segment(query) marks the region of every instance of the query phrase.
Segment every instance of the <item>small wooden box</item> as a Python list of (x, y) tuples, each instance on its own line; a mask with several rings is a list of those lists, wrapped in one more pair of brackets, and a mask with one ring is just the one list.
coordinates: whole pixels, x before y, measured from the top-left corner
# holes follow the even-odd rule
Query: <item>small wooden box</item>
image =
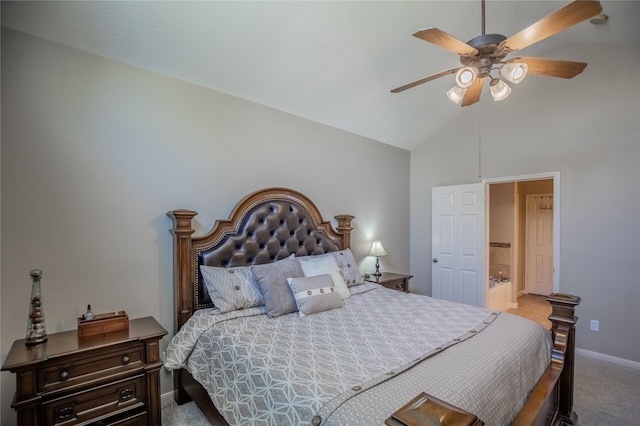
[(438, 399), (423, 392), (416, 397), (404, 406), (392, 414), (392, 416), (385, 421), (385, 425), (390, 426), (408, 426), (437, 425), (476, 426), (484, 426), (484, 422), (480, 421), (476, 416), (446, 402)]
[(125, 311), (117, 311), (108, 313), (95, 315), (93, 319), (78, 318), (78, 337), (80, 338), (118, 331), (128, 330), (129, 326), (129, 320)]

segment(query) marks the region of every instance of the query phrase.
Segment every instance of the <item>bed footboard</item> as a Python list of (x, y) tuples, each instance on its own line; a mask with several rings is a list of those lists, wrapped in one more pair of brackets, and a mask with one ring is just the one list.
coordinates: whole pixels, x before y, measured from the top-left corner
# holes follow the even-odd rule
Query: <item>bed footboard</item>
[(573, 407), (574, 372), (575, 354), (575, 325), (578, 319), (575, 315), (575, 308), (581, 301), (580, 297), (566, 294), (554, 293), (547, 297), (547, 301), (552, 305), (552, 312), (548, 319), (552, 322), (553, 346), (550, 365), (541, 378), (524, 406), (514, 421), (512, 425), (577, 425), (578, 419)]

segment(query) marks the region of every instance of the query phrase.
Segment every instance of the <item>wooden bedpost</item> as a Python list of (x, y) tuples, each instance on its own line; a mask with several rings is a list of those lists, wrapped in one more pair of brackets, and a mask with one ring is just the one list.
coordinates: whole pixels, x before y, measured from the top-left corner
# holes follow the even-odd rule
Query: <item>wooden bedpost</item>
[(173, 227), (170, 232), (174, 235), (174, 287), (175, 309), (174, 332), (177, 332), (181, 326), (185, 323), (192, 314), (193, 304), (193, 288), (194, 284), (193, 269), (189, 266), (193, 260), (191, 257), (192, 249), (192, 235), (195, 231), (192, 228), (192, 219), (198, 214), (194, 211), (181, 209), (168, 212), (167, 215), (173, 219)]
[(341, 250), (343, 250), (351, 247), (350, 238), (351, 240), (351, 233), (352, 229), (351, 223), (355, 216), (348, 215), (338, 215), (334, 217), (338, 222), (337, 231), (345, 236), (342, 241), (342, 245)]
[[(192, 260), (190, 254), (192, 251), (192, 235), (195, 231), (192, 228), (192, 219), (198, 214), (194, 211), (181, 209), (168, 212), (167, 215), (173, 219), (173, 227), (170, 232), (174, 235), (174, 302), (175, 306), (174, 333), (176, 333), (192, 314), (193, 300), (193, 288), (194, 282), (193, 269), (188, 266)], [(188, 393), (184, 387), (182, 373), (184, 372), (180, 369), (173, 377), (175, 393), (174, 398), (179, 405), (184, 404), (192, 400)]]
[(551, 356), (551, 363), (534, 388), (531, 395), (512, 424), (512, 426), (550, 425), (559, 426), (577, 425), (577, 416), (573, 409), (574, 364), (575, 360), (575, 325), (578, 319), (575, 315), (575, 308), (581, 301), (580, 297), (567, 294), (553, 293), (545, 299), (552, 305), (552, 312), (548, 319), (553, 323), (551, 328), (553, 345)]
[[(552, 364), (559, 361), (562, 365), (562, 372), (558, 382), (559, 390), (558, 422), (562, 425), (577, 425), (577, 416), (573, 409), (574, 374), (575, 354), (575, 325), (578, 319), (575, 315), (575, 308), (581, 301), (580, 297), (567, 294), (553, 293), (547, 297), (547, 301), (552, 305), (552, 313), (548, 318), (552, 323), (552, 330), (554, 341), (554, 349), (552, 353)], [(567, 346), (563, 348), (556, 348), (557, 344), (563, 344)], [(563, 349), (561, 354), (555, 354), (558, 349)], [(563, 357), (560, 360), (556, 359), (556, 355)]]

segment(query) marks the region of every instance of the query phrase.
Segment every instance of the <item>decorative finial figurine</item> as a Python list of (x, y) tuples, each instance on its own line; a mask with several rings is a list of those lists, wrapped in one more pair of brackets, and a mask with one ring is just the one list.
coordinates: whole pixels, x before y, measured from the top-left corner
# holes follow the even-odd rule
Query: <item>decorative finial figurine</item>
[(43, 310), (42, 306), (41, 289), (41, 285), (40, 281), (42, 276), (42, 270), (38, 269), (34, 269), (30, 273), (32, 280), (32, 288), (31, 293), (29, 313), (26, 334), (26, 345), (35, 345), (47, 341), (47, 335)]

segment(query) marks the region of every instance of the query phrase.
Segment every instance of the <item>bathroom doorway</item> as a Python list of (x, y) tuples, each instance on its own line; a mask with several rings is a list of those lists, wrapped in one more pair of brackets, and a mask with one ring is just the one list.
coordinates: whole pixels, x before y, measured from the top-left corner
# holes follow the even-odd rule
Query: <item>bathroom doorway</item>
[(543, 296), (528, 291), (526, 287), (527, 279), (531, 280), (535, 274), (542, 271), (542, 263), (531, 266), (532, 260), (527, 261), (527, 242), (533, 242), (527, 235), (527, 197), (545, 195), (544, 205), (551, 217), (548, 231), (551, 242), (550, 252), (545, 261), (551, 287), (553, 292), (558, 292), (559, 260), (559, 173), (553, 173), (491, 179), (484, 179), (488, 185), (487, 226), (488, 255), (487, 260), (487, 307), (504, 310), (527, 317), (543, 324), (550, 312), (550, 307)]

